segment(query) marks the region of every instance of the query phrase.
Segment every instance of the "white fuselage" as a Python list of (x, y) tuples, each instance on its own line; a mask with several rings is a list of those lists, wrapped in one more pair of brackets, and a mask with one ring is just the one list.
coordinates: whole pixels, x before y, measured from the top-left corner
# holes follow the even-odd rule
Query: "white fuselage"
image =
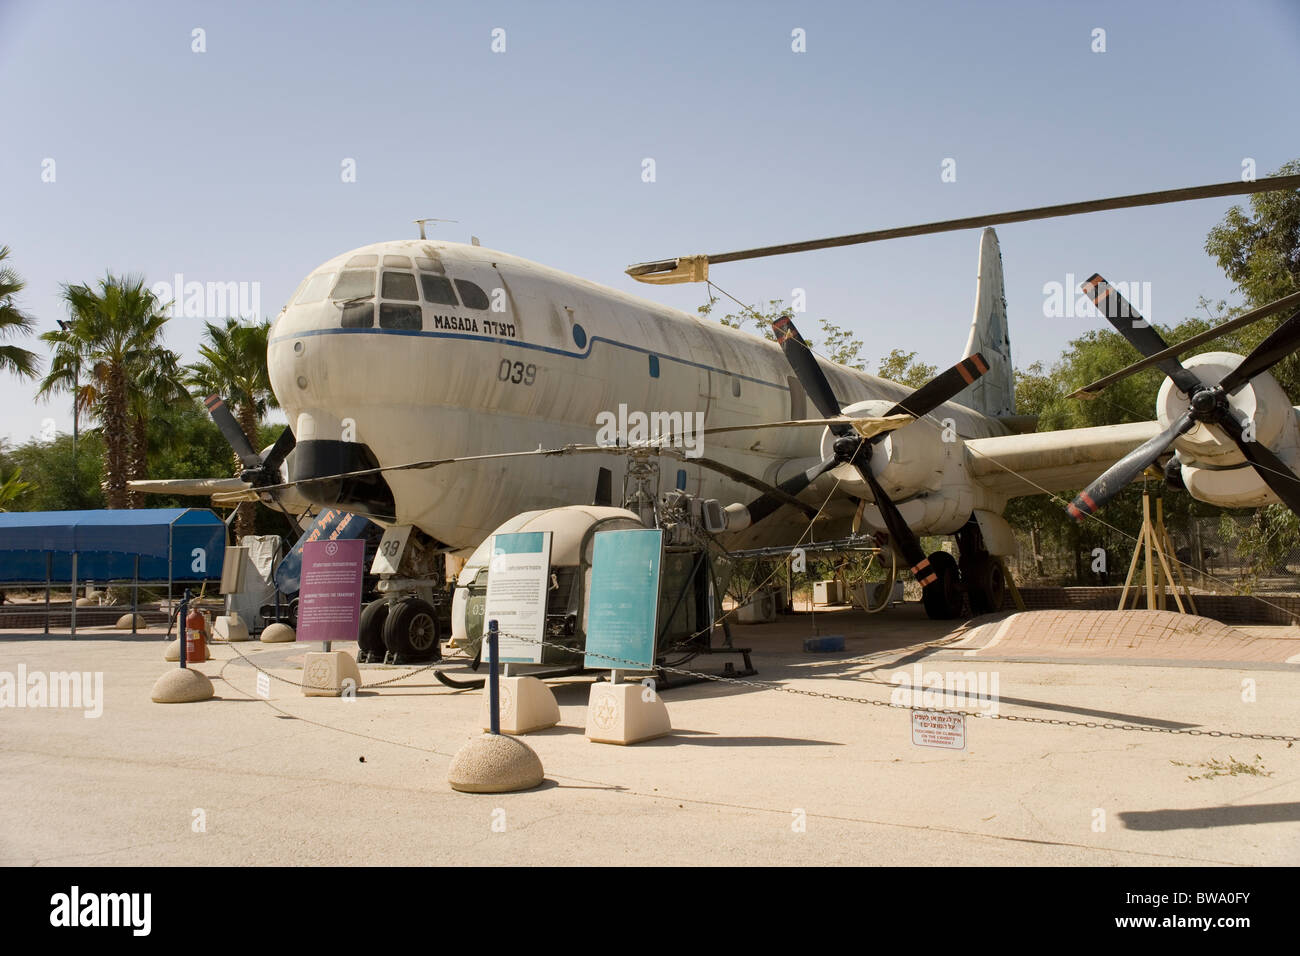
[[(701, 412), (708, 427), (820, 417), (801, 391), (781, 350), (773, 342), (506, 254), (475, 246), (413, 239), (376, 244), (341, 255), (314, 270), (273, 325), (269, 353), (271, 384), (299, 440), (357, 441), (367, 446), (383, 467), (415, 461), (595, 443), (602, 413)], [(501, 459), (387, 473), (398, 523), (415, 525), (455, 550), (473, 548), (505, 520), (523, 511), (592, 501), (599, 467), (612, 470), (615, 503), (620, 502), (627, 461), (623, 454)], [(975, 507), (1002, 509), (966, 476), (962, 440), (941, 442), (937, 421), (952, 419), (959, 440), (1007, 434), (1003, 424), (950, 402), (898, 433), (898, 465), (882, 453), (872, 460), (887, 490), (922, 502), (913, 525), (920, 532), (956, 531)], [(822, 457), (823, 428), (794, 427), (706, 436), (702, 454), (773, 483)], [(684, 469), (688, 493), (728, 503), (749, 501), (760, 493), (699, 465), (662, 458), (660, 490), (671, 489)], [(906, 387), (823, 361), (827, 376), (842, 404), (877, 400), (876, 412), (909, 393)], [(773, 545), (796, 541), (809, 522), (797, 509), (786, 508), (731, 539), (732, 546)], [(352, 276), (343, 290), (353, 327), (343, 328), (344, 303), (331, 298), (340, 272), (401, 274), (377, 281), (378, 298), (364, 298), (364, 276)], [(841, 494), (826, 508), (827, 533), (840, 533), (856, 505)], [(473, 289), (462, 288), (455, 304), (439, 304), (447, 279), (471, 283), (487, 298), (487, 308), (472, 308)], [(837, 482), (833, 472), (801, 495), (816, 508)], [(419, 301), (409, 301), (411, 280), (423, 288)], [(374, 303), (375, 324), (365, 325), (366, 302)], [(939, 447), (916, 458), (921, 441)]]

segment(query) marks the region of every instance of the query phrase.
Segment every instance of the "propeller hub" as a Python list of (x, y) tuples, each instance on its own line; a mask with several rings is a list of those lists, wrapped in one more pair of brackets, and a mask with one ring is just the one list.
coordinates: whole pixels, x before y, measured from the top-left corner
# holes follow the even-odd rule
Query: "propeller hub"
[(1195, 418), (1201, 421), (1214, 421), (1220, 419), (1227, 408), (1226, 396), (1221, 388), (1215, 387), (1208, 387), (1195, 391), (1189, 398), (1190, 407)]
[(870, 444), (863, 448), (864, 443), (862, 439), (855, 435), (846, 435), (836, 438), (833, 444), (832, 449), (835, 459), (841, 463), (847, 463), (853, 460), (862, 451), (861, 459), (863, 463), (870, 460)]

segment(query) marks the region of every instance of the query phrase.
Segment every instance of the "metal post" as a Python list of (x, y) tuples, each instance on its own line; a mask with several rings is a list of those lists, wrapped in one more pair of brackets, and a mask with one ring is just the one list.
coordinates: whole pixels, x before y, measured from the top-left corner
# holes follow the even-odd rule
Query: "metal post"
[(498, 623), (495, 619), (488, 622), (489, 674), (490, 731), (494, 735), (499, 735), (499, 688), (497, 668), (498, 656)]
[(184, 670), (187, 665), (187, 638), (186, 619), (188, 611), (188, 605), (190, 598), (190, 592), (187, 587), (183, 593), (178, 615), (179, 657), (179, 665)]
[(139, 575), (139, 553), (134, 556), (132, 596), (132, 633), (134, 637), (137, 633), (138, 597)]
[(48, 635), (50, 627), (51, 605), (51, 585), (53, 552), (46, 552), (46, 566), (45, 607), (46, 612), (45, 621), (44, 634)]
[(76, 638), (77, 578), (78, 554), (74, 549), (71, 558), (71, 603), (70, 636)]

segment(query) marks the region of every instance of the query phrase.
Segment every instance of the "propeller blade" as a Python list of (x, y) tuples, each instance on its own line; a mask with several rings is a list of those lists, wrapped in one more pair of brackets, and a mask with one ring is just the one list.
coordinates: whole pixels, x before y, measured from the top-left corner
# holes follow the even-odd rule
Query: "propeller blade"
[(1113, 465), (1079, 494), (1066, 510), (1079, 523), (1105, 504), (1157, 460), (1173, 443), (1180, 436), (1191, 429), (1196, 423), (1189, 409), (1167, 429), (1136, 448)]
[[(841, 407), (823, 371), (787, 313), (776, 319), (773, 324), (778, 343), (808, 396), (824, 418), (835, 419), (841, 417)], [(838, 437), (852, 432), (851, 426), (831, 424), (830, 428)]]
[(275, 476), (278, 480), (282, 463), (296, 445), (296, 439), (290, 427), (286, 426), (281, 432), (266, 457), (262, 462), (262, 466), (264, 473)]
[(1230, 396), (1257, 375), (1265, 371), (1300, 347), (1300, 311), (1284, 322), (1245, 358), (1235, 369), (1222, 379), (1219, 386)]
[(1245, 440), (1244, 427), (1234, 414), (1230, 412), (1218, 423), (1236, 444), (1264, 481), (1283, 503), (1295, 513), (1300, 514), (1300, 478), (1262, 442)]
[[(838, 464), (838, 459), (833, 456), (780, 483), (776, 488), (785, 495), (796, 495), (804, 490), (823, 474), (829, 471)], [(751, 525), (770, 515), (787, 502), (779, 495), (775, 495), (769, 492), (764, 494), (750, 503), (747, 508)]]
[(232, 447), (242, 463), (248, 468), (260, 468), (262, 464), (261, 457), (253, 448), (224, 400), (215, 393), (205, 398), (204, 403), (212, 419)]
[(974, 353), (931, 380), (886, 412), (884, 418), (904, 413), (919, 419), (954, 397), (989, 370), (989, 366), (981, 353)]
[[(1169, 350), (1169, 346), (1156, 330), (1147, 323), (1128, 301), (1099, 274), (1094, 274), (1082, 284), (1081, 288), (1118, 332), (1146, 357)], [(1188, 394), (1204, 386), (1199, 378), (1181, 364), (1175, 356), (1153, 363), (1168, 376), (1183, 393)]]
[(897, 548), (908, 564), (914, 576), (923, 587), (936, 583), (938, 579), (931, 567), (918, 538), (876, 479), (869, 466), (854, 463), (871, 490), (875, 504), (880, 511), (890, 535), (891, 544)]
[(1300, 304), (1300, 292), (1296, 292), (1193, 336), (1162, 352), (1156, 353), (1081, 388), (1067, 397), (1075, 399), (1093, 399), (1107, 387), (1137, 372), (1152, 366), (1165, 359), (1183, 354), (1205, 343), (1235, 331), (1268, 316)]

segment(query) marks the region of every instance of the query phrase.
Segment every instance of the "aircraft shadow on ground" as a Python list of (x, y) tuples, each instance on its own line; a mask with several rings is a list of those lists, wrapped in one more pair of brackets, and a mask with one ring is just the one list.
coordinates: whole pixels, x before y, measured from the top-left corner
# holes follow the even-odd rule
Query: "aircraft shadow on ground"
[(1300, 822), (1300, 802), (1280, 803), (1143, 811), (1125, 811), (1117, 814), (1126, 829), (1138, 831), (1165, 831), (1189, 829), (1204, 829), (1217, 827)]

